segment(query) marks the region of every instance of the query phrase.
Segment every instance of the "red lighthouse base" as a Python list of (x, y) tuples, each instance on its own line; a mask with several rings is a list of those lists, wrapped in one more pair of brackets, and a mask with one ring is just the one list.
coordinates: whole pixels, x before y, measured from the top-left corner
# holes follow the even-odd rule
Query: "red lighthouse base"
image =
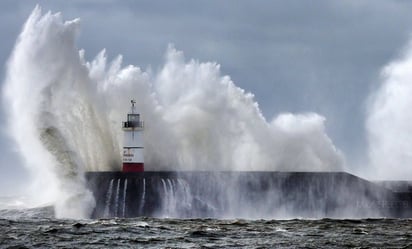
[(144, 172), (144, 163), (123, 163), (123, 166), (122, 171), (125, 172)]

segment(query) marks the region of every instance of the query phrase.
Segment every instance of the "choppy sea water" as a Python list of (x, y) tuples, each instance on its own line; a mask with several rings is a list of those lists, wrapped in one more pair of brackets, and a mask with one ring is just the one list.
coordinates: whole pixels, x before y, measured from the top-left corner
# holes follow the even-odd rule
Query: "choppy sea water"
[(109, 247), (126, 248), (355, 248), (412, 248), (412, 219), (375, 219), (341, 220), (328, 219), (308, 220), (301, 219), (283, 220), (195, 219), (142, 218), (81, 220), (69, 220), (52, 218), (52, 207), (34, 209), (0, 210), (0, 248), (105, 248)]

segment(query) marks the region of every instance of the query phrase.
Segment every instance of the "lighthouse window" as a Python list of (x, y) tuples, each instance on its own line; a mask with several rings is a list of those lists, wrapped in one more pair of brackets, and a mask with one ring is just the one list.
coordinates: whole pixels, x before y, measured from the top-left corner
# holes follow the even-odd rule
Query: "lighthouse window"
[(138, 114), (128, 114), (128, 121), (131, 122), (139, 122), (140, 120), (140, 115)]
[(127, 119), (126, 127), (142, 127), (143, 124), (141, 123), (140, 119), (140, 115), (138, 114), (128, 114)]

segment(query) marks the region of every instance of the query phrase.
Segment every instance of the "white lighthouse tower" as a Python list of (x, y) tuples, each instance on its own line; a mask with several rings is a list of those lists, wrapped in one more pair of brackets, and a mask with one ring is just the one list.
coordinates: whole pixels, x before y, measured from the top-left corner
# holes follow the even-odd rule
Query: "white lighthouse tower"
[(135, 106), (135, 101), (131, 99), (131, 109), (127, 116), (127, 121), (123, 122), (124, 139), (123, 152), (123, 161), (122, 172), (144, 172), (144, 145), (143, 136), (144, 124), (139, 113), (137, 113)]

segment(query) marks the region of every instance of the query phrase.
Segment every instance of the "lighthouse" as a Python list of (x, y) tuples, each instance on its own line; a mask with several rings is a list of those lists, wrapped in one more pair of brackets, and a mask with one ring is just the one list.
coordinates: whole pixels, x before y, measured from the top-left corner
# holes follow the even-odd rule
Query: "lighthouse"
[(143, 122), (140, 114), (136, 111), (135, 102), (134, 100), (131, 100), (131, 107), (130, 111), (127, 115), (127, 120), (123, 122), (122, 127), (124, 134), (123, 155), (123, 159), (122, 172), (144, 172), (144, 143), (143, 138), (144, 122)]

